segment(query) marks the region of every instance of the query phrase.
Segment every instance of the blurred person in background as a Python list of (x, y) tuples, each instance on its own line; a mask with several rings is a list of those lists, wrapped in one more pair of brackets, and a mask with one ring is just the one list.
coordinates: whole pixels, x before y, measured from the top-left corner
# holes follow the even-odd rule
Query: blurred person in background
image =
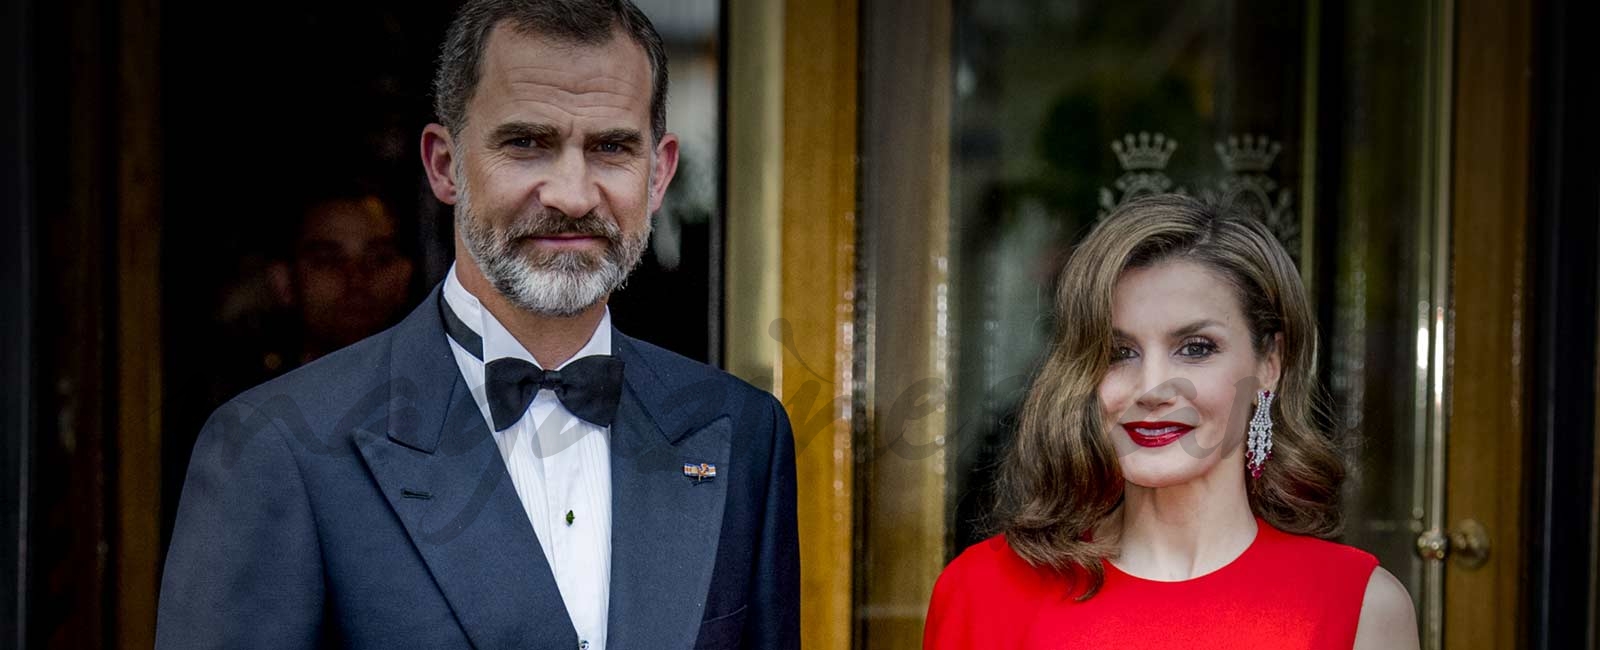
[(220, 342), (216, 347), (226, 360), (210, 367), (208, 411), (248, 388), (274, 378), (396, 324), (413, 302), (414, 261), (402, 244), (399, 219), (391, 203), (364, 188), (352, 187), (315, 191), (289, 210), (279, 233), (267, 236), (270, 246), (265, 263), (252, 264), (226, 292), (218, 317)]
[(410, 305), (409, 294), (414, 263), (400, 248), (395, 212), (379, 197), (372, 194), (322, 196), (307, 204), (287, 257), (271, 265), (268, 275), (275, 299), (295, 317), (294, 341), (284, 351), (284, 370), (310, 362), (334, 350), (348, 346), (396, 322)]

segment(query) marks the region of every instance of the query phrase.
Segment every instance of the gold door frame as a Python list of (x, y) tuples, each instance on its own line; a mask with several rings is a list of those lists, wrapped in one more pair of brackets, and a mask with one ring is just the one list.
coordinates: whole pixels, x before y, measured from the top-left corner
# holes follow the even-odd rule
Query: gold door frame
[(801, 570), (802, 646), (822, 650), (849, 650), (852, 640), (854, 491), (853, 426), (855, 415), (853, 384), (855, 275), (857, 6), (856, 0), (731, 2), (728, 11), (728, 116), (726, 357), (729, 370), (759, 386), (768, 387), (783, 401), (795, 430)]
[(1530, 207), (1531, 129), (1532, 10), (1527, 3), (1503, 3), (1496, 0), (1454, 0), (1453, 91), (1450, 95), (1452, 155), (1445, 159), (1452, 182), (1440, 189), (1448, 194), (1451, 228), (1447, 236), (1454, 257), (1447, 262), (1452, 289), (1448, 322), (1448, 425), (1444, 440), (1443, 515), (1437, 522), (1459, 532), (1463, 520), (1481, 522), (1491, 542), (1487, 564), (1473, 569), (1454, 556), (1441, 563), (1444, 596), (1441, 629), (1449, 648), (1517, 648), (1523, 644), (1525, 619), (1523, 569), (1526, 559), (1524, 448), (1530, 436), (1523, 404), (1527, 383), (1527, 310), (1530, 290), (1526, 249)]
[(950, 547), (946, 467), (953, 431), (949, 392), (953, 384), (950, 179), (952, 4), (911, 0), (867, 2), (862, 11), (861, 186), (862, 225), (861, 256), (860, 351), (856, 358), (863, 418), (856, 422), (858, 539), (855, 615), (857, 648), (920, 648), (927, 604)]
[(856, 0), (789, 0), (784, 8), (783, 61), (783, 130), (780, 322), (768, 332), (783, 345), (774, 388), (788, 407), (797, 435), (802, 573), (802, 644), (814, 648), (847, 648), (851, 583), (853, 492), (851, 376), (853, 311), (855, 284), (856, 136)]

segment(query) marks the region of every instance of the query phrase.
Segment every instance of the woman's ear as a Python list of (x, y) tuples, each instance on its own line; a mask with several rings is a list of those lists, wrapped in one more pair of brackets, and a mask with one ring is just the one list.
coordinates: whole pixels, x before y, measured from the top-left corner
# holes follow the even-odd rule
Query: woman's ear
[(1279, 392), (1279, 386), (1282, 368), (1282, 355), (1284, 344), (1284, 337), (1282, 332), (1274, 332), (1267, 340), (1265, 349), (1258, 367), (1258, 376), (1261, 382), (1261, 388), (1275, 393)]

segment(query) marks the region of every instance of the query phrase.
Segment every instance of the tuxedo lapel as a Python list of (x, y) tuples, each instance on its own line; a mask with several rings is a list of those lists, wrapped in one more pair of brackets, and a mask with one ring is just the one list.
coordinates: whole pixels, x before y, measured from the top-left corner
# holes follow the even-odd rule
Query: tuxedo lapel
[[(618, 334), (613, 337), (615, 352), (625, 363), (625, 389), (611, 433), (613, 504), (611, 584), (608, 623), (608, 645), (617, 648), (655, 647), (684, 649), (695, 645), (716, 558), (727, 491), (727, 473), (749, 469), (728, 466), (732, 420), (687, 409), (706, 395), (672, 395), (628, 339)], [(714, 464), (719, 478), (697, 480), (685, 475), (684, 464)]]
[(480, 648), (545, 648), (567, 650), (577, 647), (577, 637), (544, 554), (513, 486), (493, 437), (466, 385), (449, 348), (438, 308), (440, 291), (436, 288), (422, 306), (396, 328), (391, 352), (389, 417), (381, 431), (356, 431), (357, 441), (367, 466), (401, 521), (473, 645)]

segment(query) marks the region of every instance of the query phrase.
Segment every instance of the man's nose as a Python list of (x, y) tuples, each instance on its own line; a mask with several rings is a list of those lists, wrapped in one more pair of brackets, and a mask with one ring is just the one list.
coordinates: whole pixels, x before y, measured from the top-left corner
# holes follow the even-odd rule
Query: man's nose
[(549, 174), (540, 185), (537, 198), (543, 206), (559, 211), (569, 218), (576, 219), (588, 214), (599, 205), (599, 191), (593, 180), (590, 168), (581, 151), (565, 149), (549, 168)]

